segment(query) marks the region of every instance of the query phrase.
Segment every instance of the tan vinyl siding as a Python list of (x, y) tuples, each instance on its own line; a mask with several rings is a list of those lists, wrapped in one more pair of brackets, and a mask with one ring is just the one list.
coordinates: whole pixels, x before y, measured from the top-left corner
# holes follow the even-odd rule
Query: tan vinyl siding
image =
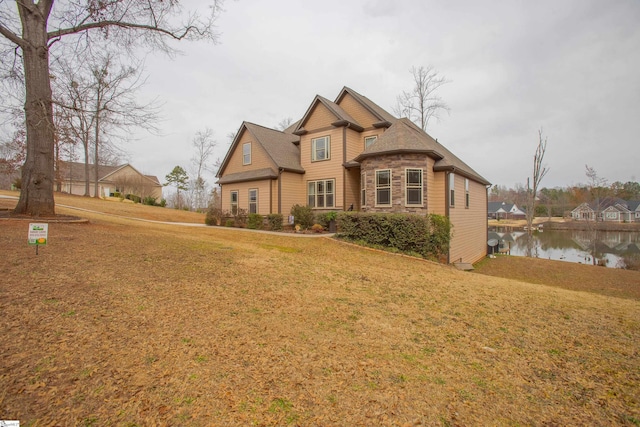
[(361, 173), (360, 168), (347, 169), (346, 174), (345, 200), (344, 209), (347, 210), (353, 203), (354, 210), (360, 210), (360, 189), (361, 191), (360, 183)]
[[(282, 198), (281, 205), (282, 213), (285, 217), (290, 215), (291, 207), (297, 204), (304, 206), (307, 204), (306, 199), (306, 190), (304, 178), (304, 175), (293, 173), (283, 172), (281, 175), (281, 188)], [(273, 211), (277, 213), (277, 205)]]
[(364, 141), (361, 133), (348, 128), (347, 127), (346, 134), (347, 138), (346, 161), (352, 160), (357, 156), (364, 151)]
[[(335, 179), (334, 199), (335, 209), (343, 209), (343, 149), (343, 128), (335, 128), (331, 130), (305, 134), (300, 140), (301, 160), (302, 166), (306, 172), (304, 176), (303, 194), (305, 195), (304, 203), (306, 204), (307, 182), (312, 181), (328, 179)], [(322, 161), (311, 161), (311, 139), (330, 135), (330, 159)]]
[(258, 189), (258, 213), (262, 215), (268, 215), (272, 204), (270, 191), (270, 187), (272, 184), (271, 180), (261, 180), (259, 181), (246, 182), (227, 184), (223, 185), (221, 193), (222, 201), (222, 210), (226, 213), (231, 211), (230, 197), (231, 191), (238, 191), (238, 208), (248, 212), (249, 206), (249, 189)]
[(350, 94), (346, 94), (340, 101), (338, 105), (344, 110), (359, 124), (365, 129), (371, 127), (374, 123), (380, 121), (363, 106), (354, 98)]
[(307, 131), (311, 132), (317, 129), (325, 128), (331, 126), (331, 124), (337, 120), (336, 116), (320, 102), (318, 102), (311, 112), (303, 126)]
[(450, 253), (450, 262), (456, 262), (462, 260), (463, 262), (474, 263), (486, 256), (487, 222), (486, 210), (487, 206), (487, 194), (485, 186), (469, 179), (470, 208), (465, 208), (465, 189), (464, 185), (465, 177), (456, 174), (455, 181), (455, 207), (450, 208), (450, 219), (454, 225)]
[(433, 163), (431, 163), (427, 171), (428, 211), (435, 214), (442, 215), (446, 215), (446, 195), (445, 184), (446, 174), (443, 172), (433, 172)]
[[(259, 143), (254, 140), (249, 132), (245, 130), (240, 140), (235, 147), (230, 159), (224, 171), (224, 175), (235, 173), (268, 168), (270, 167), (277, 170), (271, 159)], [(243, 144), (251, 142), (251, 164), (243, 165)]]

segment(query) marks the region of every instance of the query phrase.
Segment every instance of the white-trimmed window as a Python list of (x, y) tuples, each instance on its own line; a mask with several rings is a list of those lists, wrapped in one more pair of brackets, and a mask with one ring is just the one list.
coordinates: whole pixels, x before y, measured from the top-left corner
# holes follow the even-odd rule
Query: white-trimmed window
[(311, 151), (312, 161), (321, 161), (330, 159), (330, 136), (323, 136), (325, 137), (316, 138), (312, 139), (311, 147)]
[(449, 176), (449, 180), (448, 184), (449, 190), (449, 206), (454, 208), (455, 204), (455, 174), (450, 172)]
[(467, 208), (467, 210), (470, 206), (470, 202), (469, 183), (469, 179), (466, 179), (465, 177), (465, 208)]
[(375, 136), (369, 136), (364, 138), (365, 145), (365, 149), (377, 141), (377, 135), (373, 135)]
[(329, 180), (308, 181), (308, 205), (313, 208), (330, 208), (334, 207), (334, 197), (335, 179), (327, 179)]
[(239, 198), (237, 189), (235, 190), (230, 192), (230, 203), (231, 211), (232, 215), (237, 215), (238, 213), (238, 198)]
[(360, 206), (362, 207), (366, 206), (366, 172), (361, 173), (361, 199)]
[(247, 165), (251, 164), (251, 143), (244, 143), (243, 146), (243, 165)]
[(423, 206), (423, 169), (405, 169), (405, 205)]
[(249, 207), (249, 214), (258, 213), (258, 189), (249, 189), (248, 193)]
[(391, 172), (390, 168), (385, 170), (376, 170), (376, 206), (391, 206)]

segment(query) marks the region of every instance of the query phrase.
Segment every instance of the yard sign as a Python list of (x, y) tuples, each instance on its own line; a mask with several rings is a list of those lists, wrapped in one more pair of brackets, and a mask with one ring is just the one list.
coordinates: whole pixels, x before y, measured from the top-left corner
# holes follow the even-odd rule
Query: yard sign
[(36, 254), (38, 254), (38, 246), (47, 244), (48, 236), (48, 223), (29, 223), (28, 242), (29, 245), (36, 245)]

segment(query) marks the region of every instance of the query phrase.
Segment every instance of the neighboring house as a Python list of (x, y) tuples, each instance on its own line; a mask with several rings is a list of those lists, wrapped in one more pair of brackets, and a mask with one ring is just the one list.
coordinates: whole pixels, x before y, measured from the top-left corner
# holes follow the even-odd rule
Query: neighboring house
[(608, 222), (625, 222), (640, 221), (640, 202), (636, 201), (627, 201), (616, 198), (603, 198), (600, 202), (582, 203), (571, 212), (571, 217), (575, 220), (583, 221), (586, 220), (595, 221), (593, 220)]
[(317, 95), (300, 120), (284, 131), (278, 131), (247, 122), (243, 122), (218, 172), (223, 211), (235, 213), (240, 209), (264, 215), (275, 213), (288, 215), (293, 204), (309, 205), (316, 211), (341, 211), (351, 210), (371, 212), (428, 214), (434, 213), (448, 216), (454, 226), (448, 261), (473, 263), (486, 255), (487, 227), (487, 187), (490, 183), (408, 119), (397, 119), (367, 98), (344, 86), (334, 102)]
[(640, 221), (640, 201), (635, 200), (637, 201), (628, 201), (627, 203), (627, 207), (630, 211), (634, 221)]
[(526, 217), (526, 212), (519, 208), (514, 204), (503, 202), (488, 202), (488, 218), (493, 219), (522, 219)]
[[(129, 164), (125, 164), (117, 166), (98, 165), (98, 192), (100, 197), (108, 197), (118, 193), (124, 196), (130, 194), (143, 198), (152, 197), (159, 201), (162, 197), (162, 186), (157, 177), (142, 174)], [(76, 195), (86, 195), (86, 182), (89, 181), (89, 195), (93, 197), (95, 189), (94, 170), (94, 164), (89, 165), (88, 178), (86, 176), (84, 163), (60, 161), (57, 173), (57, 183), (60, 191)]]

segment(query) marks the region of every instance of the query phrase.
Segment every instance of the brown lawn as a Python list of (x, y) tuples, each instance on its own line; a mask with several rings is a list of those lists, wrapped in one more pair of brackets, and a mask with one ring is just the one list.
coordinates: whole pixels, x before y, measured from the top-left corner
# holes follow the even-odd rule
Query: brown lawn
[(559, 261), (512, 256), (500, 256), (492, 259), (486, 259), (475, 265), (475, 272), (486, 275), (513, 279), (531, 283), (552, 286), (570, 290), (590, 292), (609, 296), (634, 299), (640, 301), (640, 271), (617, 269)]
[[(59, 208), (59, 213), (86, 216), (87, 224), (50, 224), (48, 245), (36, 252), (26, 244), (28, 221), (0, 220), (0, 301), (3, 347), (0, 356), (0, 419), (18, 419), (22, 426), (75, 425), (92, 426), (363, 425), (640, 425), (640, 302), (634, 297), (617, 298), (592, 292), (586, 287), (577, 291), (454, 270), (446, 266), (347, 245), (325, 237), (303, 239), (290, 236), (151, 223)], [(129, 204), (125, 215), (183, 222), (201, 222), (203, 215)], [(118, 209), (125, 204), (94, 200), (96, 210)], [(60, 197), (56, 201), (86, 207), (84, 198)], [(595, 280), (607, 269), (591, 269), (588, 276)], [(0, 199), (0, 209), (16, 203)]]

